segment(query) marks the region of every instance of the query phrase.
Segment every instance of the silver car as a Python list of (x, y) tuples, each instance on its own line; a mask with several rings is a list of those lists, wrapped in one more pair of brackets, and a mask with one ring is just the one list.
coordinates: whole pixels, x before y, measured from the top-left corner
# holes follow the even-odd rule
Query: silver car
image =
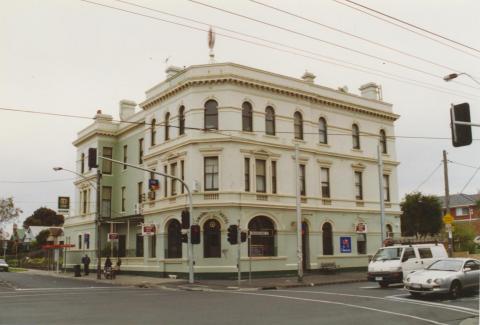
[(444, 258), (436, 261), (425, 269), (416, 271), (407, 275), (404, 281), (405, 288), (409, 291), (412, 296), (418, 296), (426, 294), (439, 293), (448, 293), (454, 300), (458, 297), (462, 290), (479, 287), (480, 271), (480, 260), (464, 258)]
[(9, 270), (9, 265), (4, 261), (6, 260), (0, 259), (0, 271), (4, 271), (8, 272)]

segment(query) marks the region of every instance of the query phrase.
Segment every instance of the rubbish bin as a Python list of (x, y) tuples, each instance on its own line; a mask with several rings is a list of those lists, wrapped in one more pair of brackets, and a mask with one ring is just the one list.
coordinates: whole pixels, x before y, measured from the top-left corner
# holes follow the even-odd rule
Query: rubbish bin
[(73, 269), (74, 273), (74, 277), (81, 277), (81, 266), (77, 264), (78, 265), (74, 265)]

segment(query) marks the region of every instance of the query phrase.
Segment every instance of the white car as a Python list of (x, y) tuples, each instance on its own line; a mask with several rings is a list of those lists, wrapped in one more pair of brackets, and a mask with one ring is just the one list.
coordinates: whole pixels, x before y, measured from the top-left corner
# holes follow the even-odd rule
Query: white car
[(418, 296), (427, 294), (442, 293), (449, 293), (452, 299), (456, 299), (460, 294), (462, 290), (470, 289), (479, 287), (480, 273), (480, 260), (465, 258), (444, 258), (436, 261), (423, 270), (419, 270), (409, 274), (404, 281), (405, 288), (409, 291), (412, 296)]
[(9, 265), (4, 261), (6, 260), (0, 259), (0, 270), (3, 271), (8, 272), (9, 270)]

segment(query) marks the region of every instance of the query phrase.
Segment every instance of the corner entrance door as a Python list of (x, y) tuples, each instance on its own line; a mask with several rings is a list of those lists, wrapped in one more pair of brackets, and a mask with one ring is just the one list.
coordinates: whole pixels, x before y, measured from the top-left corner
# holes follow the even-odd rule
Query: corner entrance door
[(306, 222), (302, 222), (302, 258), (303, 270), (308, 270), (310, 265), (308, 257), (309, 257), (308, 238), (308, 225)]
[(119, 235), (118, 246), (118, 256), (121, 257), (125, 257), (126, 255), (126, 235)]

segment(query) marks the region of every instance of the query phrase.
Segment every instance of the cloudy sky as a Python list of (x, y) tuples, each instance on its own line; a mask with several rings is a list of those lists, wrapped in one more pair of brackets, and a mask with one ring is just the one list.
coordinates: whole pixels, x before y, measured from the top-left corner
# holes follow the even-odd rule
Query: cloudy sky
[[(466, 72), (480, 80), (480, 41), (478, 37), (480, 2), (476, 0), (390, 0), (354, 0), (359, 4), (426, 29), (463, 45), (418, 30), (387, 18), (345, 0), (298, 1), (264, 0), (259, 1), (310, 20), (310, 22), (248, 0), (194, 0), (157, 1), (137, 0), (120, 1), (114, 0), (17, 0), (0, 2), (0, 198), (13, 196), (17, 205), (24, 210), (23, 219), (41, 206), (56, 208), (57, 195), (73, 195), (72, 174), (52, 171), (53, 166), (75, 169), (75, 149), (72, 144), (77, 132), (91, 122), (85, 119), (43, 115), (10, 111), (15, 109), (92, 117), (98, 108), (118, 118), (118, 102), (122, 99), (143, 101), (145, 91), (165, 78), (165, 58), (171, 64), (182, 66), (208, 63), (208, 50), (204, 23), (216, 26), (217, 36), (215, 51), (217, 62), (233, 62), (298, 78), (307, 70), (315, 74), (319, 85), (335, 88), (346, 85), (350, 92), (357, 93), (360, 85), (372, 81), (382, 85), (384, 100), (393, 104), (395, 113), (402, 115), (396, 124), (396, 135), (428, 138), (397, 138), (399, 185), (401, 196), (416, 189), (441, 164), (442, 150), (446, 149), (452, 162), (449, 166), (451, 193), (459, 193), (480, 165), (480, 140), (464, 148), (453, 148), (450, 141), (449, 108), (451, 103), (470, 102), (472, 121), (480, 124), (480, 87), (465, 75), (447, 84), (441, 77), (452, 72)], [(443, 194), (443, 168), (439, 168), (419, 189), (424, 193)], [(475, 193), (480, 190), (480, 171), (465, 189), (463, 193)], [(198, 2), (249, 17), (255, 21), (202, 5)], [(474, 138), (480, 139), (480, 128), (473, 128)], [(256, 36), (256, 40), (233, 32)], [(197, 21), (182, 20), (179, 16)]]

